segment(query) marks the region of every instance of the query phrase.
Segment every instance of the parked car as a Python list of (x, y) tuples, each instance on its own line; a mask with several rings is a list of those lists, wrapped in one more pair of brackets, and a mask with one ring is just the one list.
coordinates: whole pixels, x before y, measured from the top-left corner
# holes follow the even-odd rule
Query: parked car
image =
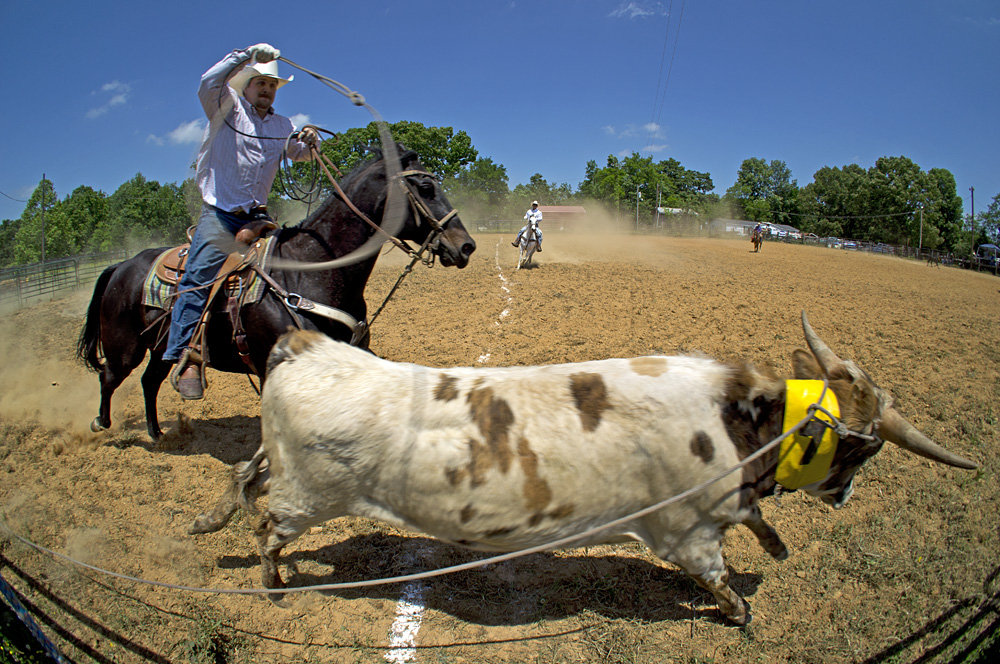
[(976, 256), (980, 265), (983, 266), (993, 267), (997, 265), (998, 257), (1000, 254), (1000, 247), (994, 244), (984, 244), (979, 246)]
[(856, 242), (847, 240), (849, 241), (844, 241), (842, 245), (844, 249), (854, 250), (858, 250), (858, 245)]

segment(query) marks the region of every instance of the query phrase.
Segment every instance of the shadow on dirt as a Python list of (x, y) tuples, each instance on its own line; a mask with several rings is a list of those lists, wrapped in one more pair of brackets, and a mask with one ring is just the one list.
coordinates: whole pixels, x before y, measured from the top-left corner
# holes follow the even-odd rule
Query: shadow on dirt
[(1000, 590), (996, 586), (1000, 573), (1000, 568), (995, 568), (983, 583), (983, 595), (972, 595), (960, 601), (912, 634), (866, 660), (862, 664), (879, 664), (886, 662), (908, 661), (899, 656), (916, 643), (932, 642), (936, 644), (924, 652), (915, 662), (930, 663), (967, 664), (994, 663), (1000, 653)]
[(146, 433), (145, 420), (141, 418), (132, 418), (122, 424), (126, 435), (114, 438), (107, 443), (120, 449), (128, 447), (140, 447), (152, 453), (162, 453), (180, 456), (209, 455), (228, 465), (249, 459), (261, 444), (260, 417), (233, 416), (213, 419), (189, 419), (185, 418), (166, 420), (162, 423), (165, 433), (159, 441), (152, 441)]
[[(685, 572), (629, 555), (641, 555), (646, 547), (627, 544), (625, 554), (584, 556), (558, 552), (547, 552), (420, 581), (426, 606), (461, 620), (486, 626), (521, 625), (591, 612), (609, 618), (637, 619), (650, 622), (701, 617), (722, 621), (711, 595), (697, 586)], [(453, 566), (492, 557), (427, 538), (373, 533), (357, 536), (313, 550), (294, 552), (280, 558), (283, 578), (289, 587), (329, 584), (390, 577)], [(401, 583), (380, 586), (321, 592), (335, 597), (398, 600)], [(753, 596), (762, 577), (752, 574), (733, 574), (731, 584), (742, 596)], [(260, 565), (257, 556), (224, 556), (217, 561), (220, 568), (254, 568)], [(324, 575), (298, 569), (307, 566), (312, 570), (319, 564), (337, 571)]]

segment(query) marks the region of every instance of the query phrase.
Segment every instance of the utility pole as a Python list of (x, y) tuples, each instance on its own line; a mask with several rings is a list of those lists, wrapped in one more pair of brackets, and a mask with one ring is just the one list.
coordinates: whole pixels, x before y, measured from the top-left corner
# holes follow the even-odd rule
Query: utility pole
[(659, 182), (657, 184), (657, 190), (655, 226), (656, 228), (660, 228), (660, 219), (659, 221), (660, 213), (659, 211), (661, 206), (661, 186)]
[(636, 231), (638, 234), (639, 224), (639, 195), (640, 197), (639, 188), (639, 183), (636, 186), (636, 194), (637, 198), (636, 207)]
[(975, 260), (976, 255), (975, 248), (975, 228), (974, 197), (974, 187), (970, 187), (971, 204), (970, 225), (970, 260)]
[(924, 213), (924, 209), (922, 203), (919, 208), (920, 212), (920, 229), (919, 234), (918, 255), (918, 259), (921, 258), (922, 250), (922, 236)]
[(41, 262), (44, 267), (45, 261), (45, 193), (44, 184), (46, 176), (43, 172), (43, 178), (41, 186)]

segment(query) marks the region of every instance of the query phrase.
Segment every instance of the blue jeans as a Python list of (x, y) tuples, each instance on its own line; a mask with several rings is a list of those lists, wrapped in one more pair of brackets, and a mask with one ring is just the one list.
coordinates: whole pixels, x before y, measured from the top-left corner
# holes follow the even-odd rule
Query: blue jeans
[[(525, 225), (519, 231), (515, 240), (515, 242), (519, 243), (522, 237), (527, 230), (529, 226)], [(536, 230), (537, 239), (537, 243), (541, 244), (543, 237), (542, 229), (538, 228)]]
[(184, 273), (178, 287), (179, 291), (198, 288), (178, 295), (173, 308), (166, 349), (163, 356), (164, 361), (174, 362), (189, 344), (205, 307), (211, 288), (208, 284), (212, 283), (229, 254), (236, 250), (234, 235), (246, 223), (233, 215), (204, 203), (202, 213), (192, 240)]

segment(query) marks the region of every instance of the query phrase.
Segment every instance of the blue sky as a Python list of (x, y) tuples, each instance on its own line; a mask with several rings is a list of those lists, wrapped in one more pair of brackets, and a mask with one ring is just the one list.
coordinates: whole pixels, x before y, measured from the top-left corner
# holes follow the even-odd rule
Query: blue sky
[[(652, 154), (656, 160), (675, 158), (686, 168), (710, 173), (720, 195), (732, 184), (743, 159), (784, 160), (801, 187), (823, 166), (872, 165), (879, 157), (906, 155), (923, 169), (946, 168), (954, 174), (968, 214), (973, 186), (976, 212), (983, 211), (1000, 189), (1000, 5), (996, 0), (780, 0), (773, 2), (678, 0), (449, 1), (437, 0), (174, 2), (167, 3), (35, 0), (0, 4), (0, 29), (8, 63), (0, 174), (0, 219), (20, 217), (27, 198), (45, 173), (61, 198), (84, 184), (109, 193), (139, 172), (149, 179), (178, 183), (189, 176), (205, 120), (195, 94), (201, 74), (230, 50), (265, 41), (279, 48), (285, 57), (359, 91), (389, 122), (408, 120), (467, 131), (480, 154), (506, 166), (512, 188), (538, 172), (550, 183), (580, 184), (588, 159), (603, 167), (609, 155)], [(335, 131), (367, 124), (371, 116), (307, 75), (297, 71), (295, 81), (278, 92), (276, 110)], [(295, 71), (281, 62), (284, 75)]]

